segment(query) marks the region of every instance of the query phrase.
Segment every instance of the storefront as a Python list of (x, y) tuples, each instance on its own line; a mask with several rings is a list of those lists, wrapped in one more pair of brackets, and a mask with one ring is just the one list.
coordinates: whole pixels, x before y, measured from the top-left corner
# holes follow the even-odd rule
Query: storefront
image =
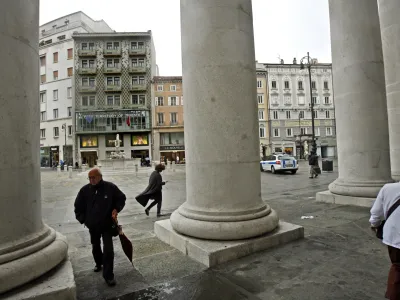
[(98, 155), (98, 136), (96, 135), (89, 135), (85, 136), (80, 136), (80, 150), (81, 162), (82, 164), (86, 164), (90, 167), (94, 167), (97, 163)]
[(148, 156), (150, 159), (150, 149), (149, 134), (147, 133), (136, 133), (131, 135), (131, 145), (133, 149), (131, 149), (131, 158), (141, 159), (142, 163)]
[(162, 145), (164, 146), (160, 146), (160, 158), (161, 162), (172, 161), (173, 161), (180, 164), (185, 162), (185, 149), (184, 145)]
[(50, 166), (57, 166), (59, 163), (59, 146), (51, 146), (50, 149)]
[(41, 147), (40, 150), (40, 163), (41, 167), (51, 167), (50, 149), (50, 147)]

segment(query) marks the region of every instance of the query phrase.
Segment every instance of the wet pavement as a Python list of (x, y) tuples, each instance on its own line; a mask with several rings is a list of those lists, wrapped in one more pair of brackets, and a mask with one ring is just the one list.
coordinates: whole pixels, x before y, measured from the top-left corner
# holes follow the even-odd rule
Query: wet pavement
[[(137, 175), (133, 173), (118, 174), (114, 172), (105, 175), (105, 180), (113, 181), (125, 192), (128, 198), (126, 206), (119, 218), (126, 234), (134, 244), (134, 267), (125, 259), (117, 237), (115, 241), (115, 274), (118, 285), (110, 289), (99, 274), (92, 271), (94, 266), (88, 230), (75, 221), (73, 210), (74, 199), (81, 186), (87, 182), (87, 175), (74, 172), (72, 180), (66, 173), (42, 172), (43, 217), (46, 223), (67, 236), (70, 245), (69, 255), (73, 265), (79, 300), (111, 299), (116, 300), (185, 299), (266, 299), (270, 300), (287, 299), (383, 299), (387, 273), (390, 266), (386, 248), (373, 235), (368, 225), (369, 210), (365, 208), (335, 205), (315, 202), (315, 193), (327, 189), (328, 184), (337, 177), (337, 172), (325, 173), (315, 179), (309, 179), (306, 165), (302, 163), (300, 171), (296, 175), (261, 173), (262, 196), (278, 213), (281, 219), (305, 227), (305, 239), (261, 252), (209, 269), (160, 241), (154, 236), (155, 209), (148, 218), (133, 198), (146, 187), (151, 169), (141, 169)], [(167, 170), (163, 176), (169, 182), (164, 190), (163, 203), (163, 212), (169, 214), (185, 201), (185, 176), (184, 167), (178, 167), (175, 171)], [(302, 219), (301, 216), (313, 216), (313, 219)]]

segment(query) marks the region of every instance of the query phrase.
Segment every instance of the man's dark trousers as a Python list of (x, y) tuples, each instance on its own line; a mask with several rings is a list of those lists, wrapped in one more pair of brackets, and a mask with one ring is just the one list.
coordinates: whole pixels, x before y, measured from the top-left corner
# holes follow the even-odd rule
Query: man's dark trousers
[(161, 214), (162, 200), (162, 193), (161, 191), (156, 193), (149, 199), (154, 199), (154, 200), (149, 206), (147, 209), (148, 211), (153, 207), (156, 205), (157, 205), (157, 213), (158, 215)]
[[(92, 253), (97, 267), (98, 266), (103, 266), (103, 278), (106, 280), (110, 280), (114, 279), (113, 267), (114, 265), (114, 253), (112, 237), (111, 229), (105, 230), (93, 230), (89, 230), (91, 239), (92, 249)], [(103, 241), (103, 251), (101, 248), (101, 237)]]

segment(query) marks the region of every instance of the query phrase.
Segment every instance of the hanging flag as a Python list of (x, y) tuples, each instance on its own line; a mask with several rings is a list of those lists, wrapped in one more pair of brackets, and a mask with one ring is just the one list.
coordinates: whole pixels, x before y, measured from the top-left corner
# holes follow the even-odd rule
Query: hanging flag
[(130, 116), (128, 116), (126, 122), (126, 123), (130, 128), (131, 123), (130, 120)]

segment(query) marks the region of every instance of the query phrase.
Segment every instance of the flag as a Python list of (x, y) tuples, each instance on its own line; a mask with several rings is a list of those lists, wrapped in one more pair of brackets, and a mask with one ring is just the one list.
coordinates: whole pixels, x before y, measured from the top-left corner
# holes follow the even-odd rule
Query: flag
[(128, 116), (126, 122), (126, 123), (130, 128), (131, 123), (130, 120), (130, 116)]

